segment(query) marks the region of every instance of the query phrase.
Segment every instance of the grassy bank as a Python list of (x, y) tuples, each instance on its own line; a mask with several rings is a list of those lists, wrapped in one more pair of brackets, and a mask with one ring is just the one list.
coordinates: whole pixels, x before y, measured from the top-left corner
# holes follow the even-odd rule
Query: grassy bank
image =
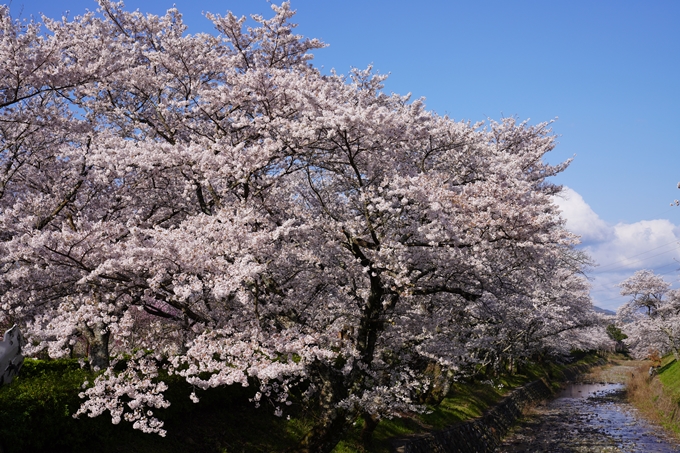
[[(390, 451), (389, 439), (419, 433), (442, 429), (453, 424), (481, 416), (488, 409), (508, 395), (513, 389), (538, 379), (544, 379), (558, 389), (560, 381), (564, 379), (563, 372), (567, 366), (548, 363), (540, 365), (533, 364), (525, 367), (515, 374), (501, 376), (493, 380), (469, 382), (460, 382), (453, 385), (447, 397), (437, 406), (428, 406), (429, 413), (407, 418), (397, 418), (390, 420), (383, 420), (375, 431), (372, 451), (379, 453), (386, 453)], [(347, 439), (339, 444), (334, 452), (340, 453), (351, 453), (364, 451), (358, 436), (363, 426), (358, 422), (356, 427)], [(581, 354), (574, 363), (591, 365), (602, 358), (594, 354)]]
[[(41, 452), (85, 452), (98, 451), (103, 453), (126, 452), (152, 453), (221, 452), (260, 452), (291, 451), (311, 426), (313, 415), (293, 405), (290, 419), (275, 417), (269, 407), (256, 408), (249, 400), (253, 389), (234, 386), (197, 393), (201, 400), (197, 405), (187, 397), (191, 390), (185, 382), (176, 379), (165, 381), (170, 385), (166, 396), (171, 402), (170, 408), (156, 412), (165, 422), (168, 433), (165, 438), (133, 430), (129, 424), (112, 425), (107, 414), (94, 419), (73, 419), (72, 415), (81, 403), (78, 395), (85, 380), (92, 380), (92, 375), (73, 360), (26, 360), (22, 373), (11, 385), (0, 388), (0, 440), (6, 453)], [(477, 417), (504, 397), (512, 389), (537, 379), (559, 380), (564, 367), (548, 363), (541, 366), (531, 365), (514, 374), (483, 381), (456, 382), (447, 396), (440, 404), (429, 406), (430, 412), (416, 417), (382, 420), (376, 430), (371, 451), (388, 452), (389, 438), (440, 429), (457, 422)], [(363, 452), (360, 440), (361, 422), (357, 422), (352, 433), (334, 450), (339, 453)], [(593, 363), (599, 357), (587, 355), (580, 358), (581, 363)]]
[(668, 431), (680, 438), (680, 362), (675, 361), (671, 355), (664, 359), (657, 375), (653, 377), (648, 376), (651, 362), (644, 362), (637, 368), (628, 382), (627, 389), (629, 401), (649, 420), (664, 427)]

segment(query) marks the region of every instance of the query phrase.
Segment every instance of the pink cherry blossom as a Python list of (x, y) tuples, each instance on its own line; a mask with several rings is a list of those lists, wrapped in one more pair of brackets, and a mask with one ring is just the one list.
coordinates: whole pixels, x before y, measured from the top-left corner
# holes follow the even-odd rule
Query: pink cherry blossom
[[(304, 441), (307, 451), (330, 451), (357, 417), (390, 417), (423, 410), (423, 394), (482, 367), (490, 369), (607, 342), (600, 320), (593, 312), (583, 271), (589, 258), (574, 249), (579, 239), (568, 232), (552, 197), (562, 189), (548, 181), (569, 165), (547, 165), (543, 158), (556, 144), (548, 123), (533, 125), (510, 118), (481, 124), (460, 123), (426, 110), (424, 102), (383, 92), (384, 77), (370, 69), (327, 75), (312, 66), (312, 52), (325, 44), (295, 34), (290, 5), (273, 6), (273, 18), (253, 17), (258, 26), (246, 28), (243, 17), (209, 15), (220, 35), (188, 34), (177, 9), (161, 17), (126, 11), (121, 3), (100, 0), (98, 11), (60, 22), (43, 17), (43, 24), (14, 21), (7, 6), (0, 9), (0, 286), (1, 322), (17, 322), (27, 329), (34, 353), (45, 348), (53, 357), (71, 354), (76, 341), (87, 341), (90, 365), (104, 371), (83, 393), (84, 401), (77, 415), (110, 413), (114, 424), (124, 419), (145, 432), (166, 433), (153, 411), (167, 406), (159, 366), (203, 390), (224, 385), (253, 386), (253, 403), (268, 400), (282, 416), (296, 386), (320, 417)], [(126, 356), (123, 372), (112, 365)], [(431, 367), (443, 370), (435, 380)]]

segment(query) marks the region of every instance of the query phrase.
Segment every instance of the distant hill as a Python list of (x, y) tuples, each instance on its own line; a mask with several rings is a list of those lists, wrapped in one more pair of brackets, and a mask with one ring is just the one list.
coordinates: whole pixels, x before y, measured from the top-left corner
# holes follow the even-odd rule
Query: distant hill
[(593, 306), (594, 310), (599, 313), (602, 313), (608, 315), (615, 316), (616, 314), (616, 312), (611, 310), (605, 309), (595, 306)]

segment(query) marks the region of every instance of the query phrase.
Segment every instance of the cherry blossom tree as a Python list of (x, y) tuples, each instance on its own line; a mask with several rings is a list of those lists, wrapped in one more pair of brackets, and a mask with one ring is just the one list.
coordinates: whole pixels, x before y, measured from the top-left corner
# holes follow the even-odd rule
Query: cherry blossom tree
[(422, 101), (383, 92), (384, 77), (367, 69), (326, 76), (311, 65), (311, 52), (324, 44), (295, 34), (289, 3), (273, 7), (273, 18), (251, 17), (256, 25), (248, 28), (244, 17), (207, 15), (220, 35), (188, 34), (177, 9), (161, 17), (125, 11), (122, 3), (100, 0), (98, 10), (68, 21), (18, 22), (1, 7), (0, 121), (1, 317), (26, 326), (33, 352), (46, 349), (51, 356), (68, 355), (79, 338), (87, 340), (89, 363), (103, 372), (86, 392), (78, 414), (99, 415), (108, 410), (115, 424), (124, 419), (145, 432), (166, 432), (152, 410), (168, 406), (160, 373), (178, 374), (202, 390), (227, 385), (255, 386), (253, 401), (269, 400), (281, 415), (295, 394), (316, 411), (318, 421), (300, 446), (306, 451), (330, 451), (357, 418), (364, 418), (367, 440), (380, 418), (424, 410), (420, 398), (441, 383), (429, 371), (435, 365), (446, 377), (589, 344), (583, 330), (601, 325), (593, 312), (582, 270), (588, 258), (573, 249), (578, 239), (567, 231), (552, 198), (561, 188), (547, 181), (569, 164), (549, 165), (542, 159), (555, 145), (548, 123), (533, 125), (510, 118), (473, 125), (428, 112)]
[(619, 284), (621, 288), (620, 292), (622, 296), (631, 296), (630, 301), (620, 307), (617, 313), (618, 317), (624, 317), (644, 310), (649, 317), (658, 310), (666, 293), (670, 290), (670, 285), (660, 276), (655, 275), (653, 271), (647, 270), (641, 270)]
[(630, 300), (619, 308), (617, 315), (620, 327), (628, 337), (624, 341), (630, 348), (635, 357), (647, 357), (651, 351), (657, 351), (663, 355), (672, 352), (677, 360), (680, 360), (680, 293), (676, 290), (671, 290), (669, 283), (649, 270), (641, 270), (621, 283), (621, 294), (631, 296)]

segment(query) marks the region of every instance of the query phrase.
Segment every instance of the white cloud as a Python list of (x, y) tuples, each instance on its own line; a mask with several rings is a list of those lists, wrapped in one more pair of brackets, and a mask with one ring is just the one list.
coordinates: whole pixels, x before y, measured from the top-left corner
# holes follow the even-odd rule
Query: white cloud
[(660, 219), (656, 220), (645, 220), (630, 224), (619, 223), (613, 229), (615, 234), (609, 240), (590, 245), (586, 248), (602, 267), (602, 270), (616, 268), (638, 269), (646, 267), (656, 267), (668, 264), (675, 258), (680, 257), (680, 239), (676, 233), (678, 228), (668, 220)]
[(612, 236), (613, 229), (596, 214), (577, 192), (570, 188), (565, 187), (561, 194), (555, 197), (554, 201), (562, 211), (564, 217), (567, 221), (567, 228), (575, 234), (580, 236), (582, 243), (586, 243), (604, 241)]
[(554, 200), (562, 210), (568, 229), (582, 238), (581, 248), (588, 252), (598, 266), (587, 272), (592, 284), (591, 295), (595, 304), (603, 308), (615, 309), (627, 300), (619, 295), (619, 289), (616, 285), (640, 269), (650, 269), (663, 276), (668, 281), (677, 285), (680, 265), (680, 227), (664, 219), (644, 220), (629, 224), (623, 223), (610, 225), (603, 221), (590, 207), (576, 191), (566, 187), (562, 196)]

